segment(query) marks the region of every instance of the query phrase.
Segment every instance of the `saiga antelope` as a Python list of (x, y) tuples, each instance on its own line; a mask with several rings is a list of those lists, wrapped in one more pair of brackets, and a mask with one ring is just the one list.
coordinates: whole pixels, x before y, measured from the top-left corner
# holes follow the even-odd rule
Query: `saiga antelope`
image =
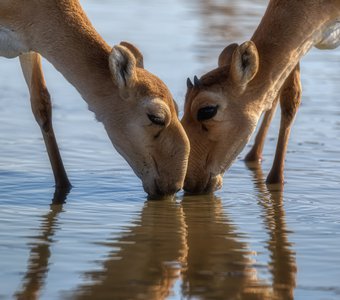
[(77, 0), (0, 0), (0, 55), (8, 58), (19, 57), (22, 68), (29, 90), (32, 109), (35, 117), (41, 129), (54, 174), (56, 189), (68, 189), (70, 185), (58, 148), (52, 126), (50, 97), (46, 87), (41, 66), (41, 55), (51, 62), (78, 91), (87, 103), (89, 108), (103, 124), (112, 143), (117, 150), (128, 162), (138, 177), (142, 180), (145, 191), (151, 195), (162, 195), (173, 194), (182, 187), (187, 166), (189, 151), (189, 142), (177, 116), (177, 111), (170, 92), (162, 81), (143, 68), (143, 57), (137, 48), (127, 42), (110, 48), (92, 26)]
[[(283, 178), (283, 170), (284, 160), (290, 128), (300, 102), (301, 90), (299, 75), (299, 62), (302, 56), (313, 46), (323, 49), (333, 49), (340, 45), (340, 0), (271, 0), (263, 17), (251, 40), (240, 45), (232, 44), (225, 48), (219, 56), (217, 68), (205, 74), (199, 80), (196, 76), (193, 84), (189, 79), (187, 83), (188, 87), (182, 123), (190, 140), (191, 148), (187, 173), (184, 188), (187, 192), (204, 193), (213, 191), (221, 188), (223, 174), (247, 143), (256, 127), (262, 113), (274, 107), (279, 96), (282, 110), (281, 117), (281, 125), (276, 156), (273, 166), (268, 178), (268, 182), (281, 182)], [(266, 116), (265, 124), (270, 122), (270, 116)], [(257, 145), (254, 152), (262, 152)], [(249, 154), (248, 159), (253, 155)]]

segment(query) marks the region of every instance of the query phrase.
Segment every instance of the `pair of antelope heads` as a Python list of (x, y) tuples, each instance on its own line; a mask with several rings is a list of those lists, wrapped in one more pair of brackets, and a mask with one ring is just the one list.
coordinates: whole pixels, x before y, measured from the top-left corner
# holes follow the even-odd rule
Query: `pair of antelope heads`
[(119, 103), (114, 107), (109, 105), (96, 114), (97, 119), (103, 123), (114, 146), (121, 155), (125, 158), (136, 174), (142, 181), (144, 190), (152, 197), (172, 195), (182, 188), (187, 167), (190, 148), (187, 136), (178, 118), (177, 106), (165, 84), (158, 78), (143, 68), (143, 57), (139, 50), (129, 43), (122, 42), (120, 45), (114, 46), (109, 57), (109, 67), (112, 78), (118, 91)]
[(97, 114), (97, 118), (102, 121), (114, 146), (127, 161), (141, 180), (145, 191), (152, 197), (172, 195), (182, 188), (184, 183), (184, 190), (191, 193), (209, 193), (221, 188), (223, 174), (246, 144), (254, 130), (261, 112), (248, 107), (253, 97), (250, 85), (258, 71), (259, 65), (258, 54), (254, 43), (248, 41), (239, 46), (235, 44), (230, 45), (223, 50), (218, 61), (218, 67), (199, 78), (195, 77), (194, 84), (189, 80), (183, 117), (181, 123), (178, 119), (177, 107), (166, 85), (158, 78), (143, 68), (143, 55), (132, 45), (124, 42), (112, 49), (109, 60), (110, 71), (118, 90), (122, 105), (114, 108), (116, 117), (112, 119), (105, 108), (102, 114)]
[(261, 113), (260, 109), (255, 109), (252, 103), (256, 97), (254, 92), (253, 83), (259, 68), (259, 58), (255, 43), (248, 41), (239, 46), (235, 44), (231, 44), (223, 50), (218, 59), (218, 67), (204, 75), (199, 79), (195, 76), (193, 84), (188, 77), (187, 84), (187, 91), (184, 110), (184, 115), (181, 121), (189, 139), (191, 148), (187, 172), (184, 185), (184, 190), (190, 193), (209, 193), (221, 188), (223, 180), (223, 174), (242, 150), (248, 141), (255, 128)]

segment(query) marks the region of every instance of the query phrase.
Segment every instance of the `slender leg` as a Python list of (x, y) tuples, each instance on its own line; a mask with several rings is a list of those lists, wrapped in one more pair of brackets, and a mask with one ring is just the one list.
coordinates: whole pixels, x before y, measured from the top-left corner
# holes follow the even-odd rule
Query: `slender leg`
[(266, 137), (270, 124), (275, 114), (279, 97), (277, 97), (274, 102), (273, 101), (272, 107), (270, 110), (266, 111), (262, 121), (261, 126), (255, 138), (255, 140), (254, 144), (251, 149), (246, 156), (245, 159), (246, 162), (261, 162), (262, 158), (262, 154)]
[(301, 96), (300, 67), (298, 63), (289, 76), (286, 80), (281, 90), (280, 95), (281, 117), (280, 129), (279, 134), (275, 156), (272, 168), (267, 178), (267, 183), (271, 184), (276, 183), (284, 184), (284, 164), (291, 128), (296, 114), (301, 102)]
[(58, 223), (58, 219), (63, 210), (63, 205), (61, 204), (52, 204), (49, 212), (41, 217), (41, 224), (39, 229), (39, 233), (32, 242), (29, 243), (30, 252), (28, 262), (27, 270), (22, 279), (22, 286), (18, 292), (14, 295), (13, 299), (20, 300), (35, 300), (41, 298), (39, 297), (46, 283), (50, 265), (51, 257), (53, 253), (52, 250), (53, 244), (57, 241), (53, 238), (59, 228)]
[(20, 55), (20, 62), (24, 76), (29, 89), (31, 105), (34, 116), (41, 129), (43, 137), (51, 164), (55, 180), (56, 189), (69, 190), (71, 186), (66, 173), (60, 154), (52, 126), (52, 113), (50, 96), (46, 86), (41, 64), (41, 58), (39, 54), (32, 52), (31, 53)]

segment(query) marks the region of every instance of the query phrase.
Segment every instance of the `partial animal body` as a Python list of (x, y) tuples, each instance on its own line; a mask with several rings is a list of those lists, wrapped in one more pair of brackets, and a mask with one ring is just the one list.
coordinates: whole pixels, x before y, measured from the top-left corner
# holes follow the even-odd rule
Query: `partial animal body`
[[(301, 102), (302, 90), (300, 78), (300, 67), (298, 63), (286, 80), (272, 106), (265, 114), (258, 133), (255, 139), (255, 142), (251, 149), (244, 159), (248, 162), (261, 162), (262, 158), (262, 153), (269, 126), (275, 113), (278, 102), (280, 102), (281, 114), (281, 120), (278, 140), (273, 164), (266, 181), (269, 184), (284, 184), (284, 166), (290, 133), (293, 122)], [(336, 49), (340, 44), (340, 15), (339, 18), (329, 25), (325, 30), (321, 32), (321, 36), (318, 43), (314, 45), (317, 48), (324, 50)]]
[(29, 51), (28, 47), (21, 41), (19, 36), (14, 32), (6, 27), (0, 26), (0, 56), (3, 56), (7, 58), (13, 58), (18, 56), (24, 53)]
[(19, 57), (23, 73), (29, 89), (32, 111), (41, 129), (55, 178), (56, 188), (60, 190), (69, 190), (71, 186), (63, 164), (53, 130), (52, 121), (51, 100), (45, 82), (41, 64), (41, 55), (51, 62), (79, 92), (95, 115), (98, 120), (102, 122), (113, 145), (128, 162), (138, 177), (142, 180), (145, 191), (152, 196), (173, 194), (183, 186), (189, 152), (189, 141), (178, 119), (176, 107), (171, 94), (163, 82), (145, 69), (141, 52), (132, 44), (125, 42), (110, 48), (93, 27), (77, 0), (51, 0), (47, 1), (25, 0), (0, 0), (0, 55), (8, 58)]
[(194, 84), (189, 79), (184, 114), (182, 122), (190, 141), (191, 149), (187, 173), (184, 186), (185, 190), (196, 193), (205, 193), (219, 189), (222, 185), (222, 176), (247, 143), (255, 129), (261, 115), (266, 112), (263, 123), (255, 140), (255, 144), (245, 159), (249, 161), (260, 160), (266, 134), (277, 104), (280, 100), (281, 110), (281, 124), (276, 154), (272, 168), (267, 179), (268, 183), (283, 183), (284, 160), (291, 126), (301, 101), (301, 89), (299, 63), (300, 59), (313, 46), (323, 49), (332, 49), (340, 45), (340, 0), (304, 0), (300, 1), (290, 0), (271, 0), (263, 17), (251, 40), (240, 45), (232, 44), (225, 48), (220, 55), (217, 68), (203, 75), (200, 79), (196, 78)]

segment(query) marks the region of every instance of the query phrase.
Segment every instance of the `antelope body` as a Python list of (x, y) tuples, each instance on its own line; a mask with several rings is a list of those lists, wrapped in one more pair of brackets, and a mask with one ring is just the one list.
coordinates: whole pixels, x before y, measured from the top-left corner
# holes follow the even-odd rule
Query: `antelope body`
[(313, 46), (323, 49), (333, 49), (340, 45), (340, 0), (271, 0), (263, 17), (251, 40), (240, 45), (232, 44), (225, 48), (220, 55), (218, 61), (218, 67), (199, 78), (195, 78), (194, 85), (189, 79), (184, 114), (182, 122), (190, 141), (191, 147), (187, 175), (185, 180), (184, 189), (190, 192), (199, 193), (210, 192), (219, 189), (222, 185), (222, 176), (247, 143), (256, 127), (262, 113), (273, 108), (266, 116), (255, 146), (246, 159), (251, 160), (257, 160), (260, 156), (267, 128), (279, 97), (282, 111), (281, 124), (276, 157), (271, 171), (268, 177), (268, 182), (282, 182), (284, 158), (291, 125), (301, 100), (301, 91), (299, 67), (299, 62), (302, 56)]
[(143, 68), (143, 56), (137, 48), (126, 42), (110, 48), (92, 26), (77, 0), (0, 0), (0, 55), (10, 58), (19, 56), (22, 68), (29, 90), (33, 112), (42, 132), (54, 174), (57, 189), (68, 189), (70, 184), (63, 165), (53, 131), (51, 117), (51, 103), (41, 67), (41, 55), (51, 62), (78, 91), (87, 103), (90, 110), (94, 112), (97, 119), (102, 122), (113, 145), (132, 167), (137, 176), (141, 178), (145, 191), (151, 195), (159, 195), (172, 194), (182, 187), (186, 170), (189, 151), (189, 144), (185, 133), (178, 119), (176, 107), (169, 91), (163, 82)]

